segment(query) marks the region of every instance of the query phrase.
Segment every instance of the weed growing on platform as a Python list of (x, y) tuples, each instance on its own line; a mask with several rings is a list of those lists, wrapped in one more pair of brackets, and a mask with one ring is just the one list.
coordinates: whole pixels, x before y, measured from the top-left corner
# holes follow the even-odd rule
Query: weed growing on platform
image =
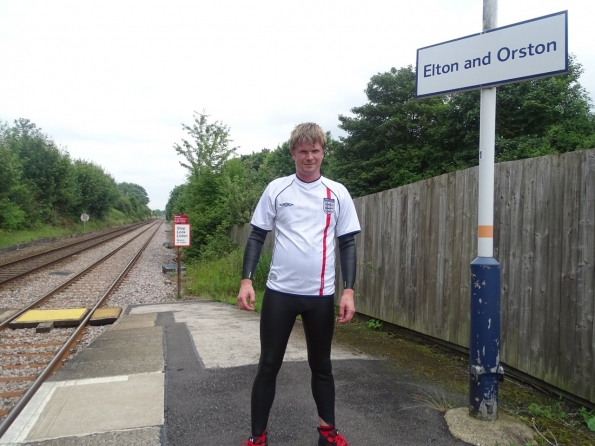
[(587, 426), (590, 430), (595, 432), (595, 411), (589, 411), (585, 408), (583, 406), (579, 412), (579, 413), (583, 418)]
[(456, 407), (456, 403), (452, 402), (445, 395), (443, 391), (442, 394), (438, 394), (438, 392), (434, 392), (434, 394), (430, 394), (429, 392), (422, 392), (422, 395), (413, 395), (412, 398), (415, 401), (419, 403), (423, 406), (428, 407), (441, 412), (444, 413), (453, 408)]
[(375, 319), (371, 318), (373, 319), (368, 320), (366, 324), (369, 329), (376, 330), (381, 330), (383, 326), (383, 324), (381, 320)]
[[(214, 300), (232, 304), (236, 304), (240, 283), (243, 259), (244, 248), (239, 248), (218, 258), (198, 261), (187, 266), (186, 291), (191, 294), (203, 297), (209, 297)], [(271, 254), (263, 251), (258, 265), (253, 283), (256, 294), (256, 311), (260, 311), (266, 280), (271, 259)]]

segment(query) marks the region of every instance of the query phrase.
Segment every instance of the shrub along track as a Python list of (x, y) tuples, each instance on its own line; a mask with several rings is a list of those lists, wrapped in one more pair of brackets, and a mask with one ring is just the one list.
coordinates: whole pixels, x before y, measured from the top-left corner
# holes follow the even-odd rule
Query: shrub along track
[[(1, 361), (0, 382), (0, 417), (5, 417), (0, 424), (1, 437), (44, 381), (59, 369), (68, 356), (76, 351), (76, 346), (82, 337), (94, 311), (101, 306), (107, 298), (117, 287), (140, 256), (162, 223), (162, 219), (142, 231), (69, 280), (39, 298), (0, 324), (0, 357)], [(89, 308), (78, 327), (62, 328), (54, 328), (50, 333), (37, 333), (35, 328), (7, 329), (10, 323), (30, 309), (64, 309), (67, 308)]]

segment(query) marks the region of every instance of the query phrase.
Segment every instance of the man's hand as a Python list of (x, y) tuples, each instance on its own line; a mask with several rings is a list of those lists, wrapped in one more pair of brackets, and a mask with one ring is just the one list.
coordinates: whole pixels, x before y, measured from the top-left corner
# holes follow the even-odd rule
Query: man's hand
[(254, 311), (255, 293), (250, 279), (241, 279), (241, 285), (240, 290), (237, 299), (238, 303), (238, 307), (242, 310), (250, 311)]
[(340, 303), (339, 310), (339, 314), (337, 320), (340, 323), (346, 323), (350, 321), (353, 317), (355, 313), (354, 298), (354, 289), (345, 289), (341, 298)]

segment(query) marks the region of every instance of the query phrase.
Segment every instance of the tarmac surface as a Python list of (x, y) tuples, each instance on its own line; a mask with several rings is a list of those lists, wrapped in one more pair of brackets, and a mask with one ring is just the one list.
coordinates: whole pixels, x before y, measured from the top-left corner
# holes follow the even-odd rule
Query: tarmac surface
[[(166, 445), (171, 446), (200, 445), (239, 445), (250, 433), (250, 392), (259, 357), (259, 314), (240, 311), (234, 306), (206, 301), (130, 306), (116, 323), (70, 361), (38, 391), (10, 428), (0, 439), (0, 445)], [(484, 436), (485, 422), (470, 421), (463, 411), (447, 413), (448, 424), (443, 413), (412, 400), (413, 395), (432, 394), (440, 390), (408, 372), (400, 372), (382, 361), (340, 344), (334, 344), (332, 356), (336, 388), (336, 412), (337, 426), (352, 446), (391, 445), (416, 446), (485, 445), (526, 444), (532, 430), (517, 433), (518, 423), (503, 425), (498, 422), (489, 422), (491, 431)], [(269, 445), (274, 446), (314, 446), (317, 440), (317, 415), (311, 393), (303, 330), (299, 321), (295, 325), (277, 383), (277, 391), (269, 422)]]

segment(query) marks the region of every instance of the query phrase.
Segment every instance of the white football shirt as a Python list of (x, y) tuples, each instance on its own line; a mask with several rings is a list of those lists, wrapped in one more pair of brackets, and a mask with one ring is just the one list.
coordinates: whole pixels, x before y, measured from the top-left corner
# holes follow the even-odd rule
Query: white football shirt
[(278, 292), (302, 296), (327, 296), (335, 293), (335, 238), (347, 234), (359, 233), (361, 229), (352, 199), (344, 186), (321, 176), (318, 180), (308, 183), (301, 181), (295, 174), (272, 181), (265, 190), (255, 210), (251, 223), (255, 227), (268, 231), (275, 229), (275, 236), (272, 261), (266, 287)]

